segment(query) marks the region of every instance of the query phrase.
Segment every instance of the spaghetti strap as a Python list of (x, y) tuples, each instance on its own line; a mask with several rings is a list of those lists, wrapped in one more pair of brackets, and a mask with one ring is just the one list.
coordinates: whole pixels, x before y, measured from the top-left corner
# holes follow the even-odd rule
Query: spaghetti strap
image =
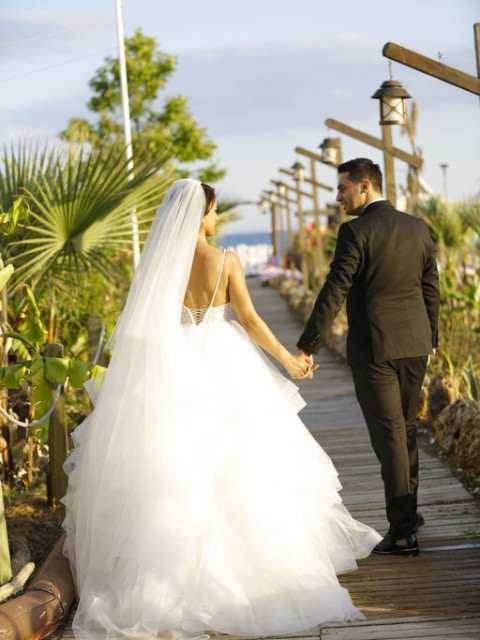
[(222, 259), (218, 276), (216, 285), (213, 294), (210, 304), (208, 308), (209, 310), (213, 305), (213, 303), (215, 299), (218, 289), (222, 273), (225, 260), (226, 253), (226, 249), (224, 249)]

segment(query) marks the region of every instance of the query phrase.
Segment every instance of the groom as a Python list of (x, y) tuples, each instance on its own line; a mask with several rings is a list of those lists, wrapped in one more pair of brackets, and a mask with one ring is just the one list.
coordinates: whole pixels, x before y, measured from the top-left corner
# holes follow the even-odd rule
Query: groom
[(316, 354), (325, 340), (331, 324), (346, 298), (348, 319), (347, 362), (351, 366), (356, 394), (368, 428), (372, 445), (380, 463), (385, 492), (386, 512), (390, 527), (387, 534), (374, 548), (374, 552), (382, 554), (417, 555), (419, 551), (416, 531), (425, 521), (417, 509), (418, 461), (415, 420), (422, 383), (424, 379), (429, 354), (434, 352), (437, 342), (439, 299), (438, 276), (434, 247), (427, 225), (420, 219), (396, 210), (382, 195), (382, 172), (370, 159), (358, 158), (339, 165), (337, 199), (348, 215), (356, 217), (340, 226), (335, 253), (325, 283), (318, 296), (311, 315), (297, 345), (306, 354)]

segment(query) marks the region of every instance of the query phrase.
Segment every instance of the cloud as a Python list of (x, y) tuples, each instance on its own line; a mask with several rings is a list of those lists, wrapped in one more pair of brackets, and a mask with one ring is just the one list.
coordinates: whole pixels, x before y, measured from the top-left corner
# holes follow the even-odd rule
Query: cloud
[[(215, 137), (237, 133), (280, 132), (299, 123), (309, 127), (330, 117), (359, 123), (372, 117), (372, 110), (377, 108), (369, 98), (388, 76), (388, 61), (380, 55), (381, 48), (378, 42), (370, 38), (348, 35), (325, 39), (291, 40), (266, 44), (254, 44), (184, 53), (178, 56), (178, 68), (174, 77), (167, 86), (167, 93), (185, 93), (199, 123), (208, 125), (209, 132)], [(442, 99), (446, 92), (442, 83), (401, 65), (394, 65), (395, 75), (412, 94), (419, 105), (421, 100), (425, 108)], [(460, 50), (450, 56), (464, 61), (464, 51)]]
[[(186, 94), (199, 121), (208, 121), (214, 134), (275, 131), (289, 127), (294, 123), (318, 121), (319, 114), (328, 102), (336, 100), (351, 104), (355, 100), (361, 85), (360, 77), (346, 82), (346, 78), (351, 76), (351, 61), (342, 52), (337, 56), (324, 42), (288, 42), (181, 54), (178, 61), (178, 69), (174, 78), (167, 87), (167, 92), (177, 92)], [(365, 75), (373, 75), (377, 63), (371, 59), (371, 50), (367, 44), (364, 50)]]
[(1, 142), (15, 141), (20, 138), (43, 140), (51, 139), (68, 126), (69, 119), (74, 116), (83, 117), (89, 117), (85, 106), (80, 103), (77, 97), (71, 97), (63, 99), (47, 100), (24, 107), (0, 110), (0, 122)]
[(85, 53), (92, 42), (106, 33), (114, 33), (114, 19), (111, 11), (94, 14), (88, 17), (84, 14), (73, 12), (25, 12), (21, 14), (12, 14), (3, 16), (0, 22), (0, 59), (13, 61), (29, 59), (34, 60), (51, 55), (68, 55)]

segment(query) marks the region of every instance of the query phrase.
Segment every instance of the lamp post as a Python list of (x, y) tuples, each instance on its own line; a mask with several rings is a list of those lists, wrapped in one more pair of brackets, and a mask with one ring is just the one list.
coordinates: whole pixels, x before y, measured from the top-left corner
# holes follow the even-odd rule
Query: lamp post
[[(291, 245), (292, 241), (290, 214), (287, 197), (287, 189), (284, 183), (280, 181), (272, 181), (277, 190), (277, 199), (279, 207), (278, 211), (280, 224), (280, 238), (282, 258), (285, 259), (288, 249)], [(284, 203), (285, 205), (286, 221), (288, 241), (288, 247), (285, 246), (285, 233), (283, 211)]]
[(411, 98), (409, 93), (405, 90), (399, 82), (391, 78), (381, 84), (381, 86), (371, 97), (375, 99), (379, 99), (380, 113), (380, 119), (379, 123), (382, 128), (382, 135), (386, 192), (386, 197), (396, 207), (396, 194), (392, 137), (390, 125), (395, 124), (403, 124), (407, 118), (405, 98)]
[(312, 183), (313, 181), (312, 188), (314, 211), (315, 225), (316, 232), (315, 239), (316, 257), (317, 257), (316, 263), (317, 269), (316, 277), (319, 281), (322, 276), (324, 269), (324, 262), (325, 262), (323, 249), (322, 238), (320, 227), (319, 204), (316, 183), (316, 179), (315, 162), (313, 158), (310, 158), (310, 164)]
[(299, 230), (298, 234), (299, 240), (299, 249), (303, 282), (304, 289), (309, 290), (309, 280), (308, 267), (306, 259), (305, 247), (304, 228), (303, 213), (302, 209), (300, 184), (304, 179), (304, 167), (300, 162), (296, 162), (292, 167), (297, 188), (297, 211), (299, 223)]
[(278, 250), (277, 227), (277, 204), (278, 202), (276, 193), (272, 191), (268, 191), (267, 193), (270, 204), (271, 210), (271, 231), (272, 237), (273, 255), (276, 256), (278, 255)]
[(267, 191), (265, 189), (258, 204), (259, 209), (262, 213), (266, 213), (270, 207), (271, 217), (271, 232), (272, 252), (275, 257), (278, 251), (277, 238), (277, 230), (276, 207), (277, 201), (276, 194), (272, 191)]
[[(127, 79), (123, 25), (122, 7), (121, 0), (116, 0), (116, 12), (117, 34), (119, 53), (119, 65), (122, 105), (124, 125), (124, 130), (128, 176), (128, 180), (133, 179), (133, 171), (134, 167), (132, 157), (133, 153), (132, 148), (132, 143)], [(134, 270), (137, 266), (140, 258), (140, 250), (138, 226), (138, 221), (135, 209), (132, 209), (130, 216), (132, 229), (133, 262)]]

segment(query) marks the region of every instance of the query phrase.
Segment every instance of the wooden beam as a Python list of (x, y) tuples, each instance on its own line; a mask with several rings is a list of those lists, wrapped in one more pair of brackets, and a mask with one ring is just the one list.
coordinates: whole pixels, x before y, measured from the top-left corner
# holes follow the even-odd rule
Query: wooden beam
[[(296, 187), (288, 186), (290, 185), (284, 183), (286, 188), (289, 190), (294, 191), (297, 193), (299, 191), (301, 195), (311, 198), (313, 198), (313, 194), (301, 191)], [(294, 172), (289, 170), (280, 168), (279, 171), (286, 174), (286, 175), (293, 176)], [(305, 178), (304, 181), (308, 181)]]
[[(334, 191), (333, 187), (317, 182), (308, 177), (304, 177), (302, 181), (311, 184), (329, 191)], [(282, 172), (293, 177), (294, 177), (295, 173), (293, 171), (285, 169), (280, 169)]]
[[(316, 160), (322, 162), (323, 162), (322, 156), (314, 153), (301, 147), (295, 147), (295, 152), (304, 155), (312, 160)], [(329, 191), (333, 191), (333, 187), (314, 181), (316, 180), (310, 180), (307, 178), (305, 178), (305, 181), (310, 182), (316, 186)]]
[(477, 23), (473, 25), (474, 31), (475, 50), (477, 69), (477, 74), (480, 79), (480, 23)]
[(468, 74), (410, 50), (391, 42), (385, 44), (382, 51), (383, 56), (427, 74), (477, 95), (480, 95), (480, 78)]
[[(296, 199), (289, 198), (287, 194), (281, 195), (277, 192), (276, 193), (276, 194), (280, 201), (285, 200), (292, 203), (296, 203)], [(285, 187), (288, 191), (288, 189), (292, 190), (296, 192), (296, 188), (292, 187), (289, 187), (286, 183), (282, 183)], [(277, 181), (271, 179), (270, 182), (275, 185), (277, 185)]]
[(474, 23), (474, 31), (475, 53), (476, 59), (477, 73), (478, 77), (480, 78), (480, 23), (476, 23), (475, 25)]
[[(325, 123), (327, 127), (331, 128), (363, 142), (380, 150), (384, 151), (384, 145), (383, 140), (364, 133), (334, 119), (327, 119)], [(403, 151), (393, 146), (391, 151), (393, 156), (405, 162), (411, 166), (417, 168), (421, 168), (423, 161), (422, 156), (413, 155)]]

